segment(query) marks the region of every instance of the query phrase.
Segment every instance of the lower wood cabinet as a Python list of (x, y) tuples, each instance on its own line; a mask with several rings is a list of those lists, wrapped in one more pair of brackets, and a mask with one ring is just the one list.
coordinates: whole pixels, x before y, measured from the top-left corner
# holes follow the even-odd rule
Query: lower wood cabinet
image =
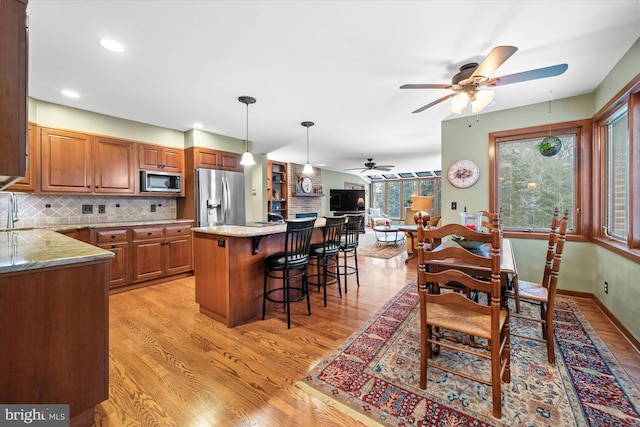
[(109, 285), (110, 289), (162, 278), (177, 274), (193, 271), (191, 228), (194, 224), (190, 223), (163, 224), (148, 226), (142, 226), (96, 229), (92, 231), (91, 243), (115, 254), (115, 258), (111, 259), (109, 269)]

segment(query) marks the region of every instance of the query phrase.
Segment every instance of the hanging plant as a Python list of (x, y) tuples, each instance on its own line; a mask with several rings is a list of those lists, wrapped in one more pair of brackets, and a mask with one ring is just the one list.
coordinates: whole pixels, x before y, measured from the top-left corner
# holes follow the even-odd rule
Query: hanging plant
[(548, 157), (554, 156), (559, 153), (562, 147), (562, 141), (558, 137), (552, 136), (548, 136), (543, 139), (537, 146), (539, 151), (541, 155)]

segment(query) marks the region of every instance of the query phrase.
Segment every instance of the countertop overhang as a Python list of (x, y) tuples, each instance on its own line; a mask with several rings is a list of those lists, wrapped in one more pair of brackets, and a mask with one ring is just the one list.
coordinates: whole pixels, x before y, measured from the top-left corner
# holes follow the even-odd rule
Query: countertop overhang
[(73, 264), (113, 258), (114, 253), (63, 235), (49, 229), (35, 229), (33, 230), (17, 230), (0, 232), (0, 274)]
[[(198, 227), (190, 229), (195, 233), (203, 233), (231, 237), (257, 237), (287, 232), (286, 231), (287, 228), (286, 223), (274, 223), (274, 225), (249, 226), (231, 225), (221, 225), (205, 227)], [(314, 225), (315, 228), (324, 227), (326, 220), (323, 218), (317, 218)]]

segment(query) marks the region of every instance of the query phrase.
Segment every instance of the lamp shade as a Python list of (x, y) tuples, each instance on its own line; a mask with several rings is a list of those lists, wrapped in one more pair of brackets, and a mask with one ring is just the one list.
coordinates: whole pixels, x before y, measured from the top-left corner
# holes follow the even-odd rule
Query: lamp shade
[(420, 217), (422, 216), (424, 225), (425, 220), (428, 221), (430, 217), (429, 211), (433, 210), (432, 209), (432, 197), (426, 196), (413, 196), (412, 210), (416, 211), (414, 215), (414, 220), (417, 224)]

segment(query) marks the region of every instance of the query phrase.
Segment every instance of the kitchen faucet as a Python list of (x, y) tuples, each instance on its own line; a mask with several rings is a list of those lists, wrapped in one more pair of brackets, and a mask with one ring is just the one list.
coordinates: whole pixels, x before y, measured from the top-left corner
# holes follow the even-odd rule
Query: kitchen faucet
[(14, 229), (14, 223), (18, 221), (18, 212), (17, 197), (15, 193), (9, 193), (8, 206), (7, 229)]

